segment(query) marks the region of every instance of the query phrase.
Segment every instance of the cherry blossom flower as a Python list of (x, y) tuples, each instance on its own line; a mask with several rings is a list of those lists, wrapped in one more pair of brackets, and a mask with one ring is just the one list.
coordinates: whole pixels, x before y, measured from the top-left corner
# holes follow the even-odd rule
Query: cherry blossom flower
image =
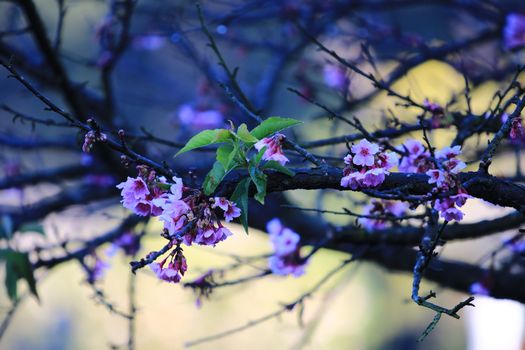
[(204, 110), (198, 110), (190, 105), (186, 104), (179, 107), (178, 114), (176, 114), (180, 123), (181, 124), (196, 130), (213, 129), (222, 126), (224, 123), (224, 116), (220, 111), (212, 109)]
[(435, 153), (436, 158), (441, 159), (450, 159), (456, 157), (461, 154), (461, 146), (457, 145), (453, 147), (445, 147), (441, 150), (437, 150)]
[(117, 188), (121, 189), (121, 194), (123, 198), (121, 202), (125, 208), (129, 209), (133, 211), (138, 215), (145, 216), (150, 214), (152, 206), (150, 202), (146, 200), (147, 196), (150, 195), (150, 191), (147, 185), (143, 179), (139, 177), (135, 178), (128, 177), (126, 181), (121, 183), (116, 186)]
[(365, 174), (364, 172), (364, 177), (362, 181), (362, 184), (367, 187), (374, 187), (378, 186), (384, 182), (385, 178), (389, 173), (389, 172), (382, 168), (375, 168), (370, 170), (368, 170)]
[(365, 139), (362, 139), (357, 145), (353, 145), (351, 148), (352, 152), (356, 155), (353, 158), (353, 162), (355, 165), (368, 166), (372, 166), (374, 163), (374, 155), (379, 152), (379, 145), (372, 143)]
[(337, 90), (345, 90), (348, 86), (349, 82), (346, 76), (345, 70), (342, 67), (330, 64), (323, 65), (323, 76), (325, 84), (329, 87), (333, 88)]
[(422, 143), (418, 141), (413, 139), (410, 139), (403, 143), (403, 147), (401, 147), (400, 150), (404, 151), (404, 148), (407, 150), (410, 156), (418, 156), (424, 153), (425, 152), (425, 148), (422, 144)]
[(291, 275), (298, 277), (304, 274), (306, 262), (300, 257), (300, 244), (299, 246), (300, 237), (297, 233), (290, 229), (283, 226), (279, 219), (275, 218), (268, 222), (267, 227), (270, 239), (274, 249), (274, 254), (268, 259), (268, 265), (272, 272), (277, 275)]
[[(373, 199), (371, 203), (363, 208), (363, 215), (370, 216), (386, 217), (389, 216), (397, 217), (401, 217), (405, 214), (408, 209), (408, 204), (403, 202), (397, 201), (377, 200)], [(390, 221), (379, 218), (359, 218), (358, 221), (366, 230), (370, 231), (387, 228)]]
[(283, 134), (277, 133), (269, 138), (264, 138), (256, 143), (255, 143), (254, 147), (259, 151), (265, 147), (267, 148), (264, 153), (262, 158), (265, 160), (273, 160), (278, 162), (284, 166), (289, 160), (284, 154), (282, 150), (282, 146), (286, 137)]
[(437, 186), (441, 187), (445, 184), (446, 178), (444, 172), (440, 170), (436, 169), (432, 169), (426, 172), (426, 173), (429, 177), (428, 183), (431, 184), (435, 183)]
[(511, 139), (515, 140), (522, 137), (524, 135), (521, 116), (513, 119), (511, 123), (511, 127), (509, 135)]
[(520, 48), (525, 46), (525, 14), (515, 13), (509, 13), (506, 17), (505, 25), (503, 31), (503, 35), (504, 47), (508, 50), (512, 50)]
[(275, 254), (279, 256), (285, 256), (290, 254), (294, 252), (297, 248), (298, 244), (300, 240), (300, 236), (296, 233), (288, 228), (284, 228), (278, 235), (272, 235), (271, 239), (274, 246)]
[(358, 144), (351, 147), (351, 153), (344, 157), (344, 161), (347, 165), (343, 171), (343, 176), (340, 183), (342, 187), (347, 187), (353, 190), (370, 187), (376, 187), (382, 184), (389, 173), (389, 170), (398, 165), (399, 159), (395, 153), (391, 152), (385, 152), (381, 151), (378, 145), (363, 138)]
[(278, 218), (274, 218), (268, 222), (266, 226), (267, 230), (267, 232), (271, 235), (278, 235), (284, 228), (284, 227), (281, 222)]
[(278, 256), (271, 256), (268, 261), (269, 268), (270, 268), (273, 274), (282, 276), (291, 275), (297, 278), (301, 276), (305, 273), (305, 264), (300, 263), (293, 261), (289, 261)]
[(240, 216), (241, 214), (241, 209), (236, 206), (236, 203), (230, 201), (225, 198), (221, 197), (215, 197), (214, 200), (214, 204), (213, 202), (212, 207), (217, 207), (223, 210), (226, 222), (230, 222), (235, 218)]
[(349, 188), (353, 190), (356, 190), (361, 187), (365, 176), (363, 173), (359, 172), (353, 172), (355, 173), (351, 173), (346, 176), (342, 177), (341, 182), (341, 186)]

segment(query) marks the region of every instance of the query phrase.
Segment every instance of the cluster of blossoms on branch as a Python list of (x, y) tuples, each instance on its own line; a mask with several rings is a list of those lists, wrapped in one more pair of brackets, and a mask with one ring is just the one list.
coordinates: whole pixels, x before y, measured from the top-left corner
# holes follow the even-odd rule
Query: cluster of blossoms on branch
[(351, 147), (351, 152), (344, 159), (346, 166), (343, 171), (343, 176), (341, 180), (341, 186), (350, 188), (354, 190), (365, 188), (376, 187), (382, 184), (389, 173), (389, 170), (398, 165), (398, 156), (392, 152), (381, 151), (379, 145), (372, 143), (363, 138), (358, 144)]
[(289, 228), (284, 227), (279, 219), (276, 218), (267, 223), (267, 229), (269, 237), (274, 249), (274, 254), (268, 259), (269, 267), (274, 275), (293, 275), (294, 277), (298, 277), (304, 274), (306, 262), (300, 255), (300, 235)]
[(457, 208), (463, 206), (468, 198), (470, 197), (462, 186), (456, 175), (467, 166), (466, 164), (457, 158), (461, 153), (461, 146), (447, 147), (435, 152), (434, 157), (431, 154), (419, 141), (411, 139), (405, 142), (400, 148), (409, 154), (400, 161), (399, 170), (405, 172), (424, 173), (429, 176), (428, 183), (435, 186), (432, 190), (432, 194), (438, 197), (433, 203), (434, 209), (438, 210), (441, 217), (448, 221), (455, 220), (460, 222), (463, 218), (463, 213)]
[[(428, 183), (434, 185), (431, 195), (435, 197), (432, 204), (444, 219), (448, 221), (454, 220), (459, 221), (463, 219), (463, 213), (457, 208), (464, 205), (469, 196), (459, 181), (456, 175), (465, 168), (466, 164), (457, 158), (461, 152), (461, 146), (447, 147), (435, 152), (434, 157), (422, 143), (416, 140), (410, 139), (397, 148), (403, 156), (400, 162), (396, 153), (383, 151), (379, 145), (363, 139), (356, 145), (352, 145), (351, 152), (344, 159), (346, 166), (343, 171), (343, 176), (341, 180), (341, 186), (350, 188), (353, 190), (376, 187), (382, 184), (392, 168), (397, 166), (400, 171), (410, 173), (423, 173), (429, 176)], [(407, 209), (405, 205), (399, 204), (399, 208), (391, 205), (376, 201), (365, 209), (365, 215), (378, 215), (391, 214), (395, 216)], [(368, 229), (384, 227), (385, 222), (381, 220), (370, 219), (364, 218), (361, 223)]]
[(171, 282), (177, 282), (181, 279), (173, 274), (176, 269), (182, 276), (187, 267), (179, 244), (183, 243), (190, 246), (194, 243), (201, 245), (215, 245), (224, 240), (233, 233), (223, 226), (217, 213), (221, 212), (227, 223), (240, 216), (241, 212), (234, 203), (222, 197), (208, 198), (199, 191), (184, 186), (181, 178), (173, 177), (173, 183), (168, 183), (165, 177), (157, 177), (154, 170), (144, 166), (138, 166), (139, 175), (135, 178), (128, 177), (126, 181), (119, 184), (117, 188), (121, 189), (122, 201), (123, 206), (131, 210), (137, 215), (158, 217), (164, 224), (164, 237), (177, 247), (169, 255), (175, 260), (166, 265), (166, 258), (162, 263), (150, 266), (161, 279)]
[(380, 200), (373, 199), (370, 204), (364, 207), (363, 212), (363, 217), (359, 218), (359, 223), (366, 229), (370, 231), (387, 228), (389, 222), (397, 218), (403, 217), (409, 207), (407, 203), (398, 201)]

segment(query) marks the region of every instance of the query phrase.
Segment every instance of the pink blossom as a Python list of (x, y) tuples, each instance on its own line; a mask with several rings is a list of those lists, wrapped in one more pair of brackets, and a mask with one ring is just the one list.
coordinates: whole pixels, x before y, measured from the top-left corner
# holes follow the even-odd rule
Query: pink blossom
[(453, 200), (458, 207), (461, 207), (466, 203), (467, 199), (471, 198), (471, 196), (466, 193), (466, 191), (462, 189), (460, 189), (458, 193), (458, 194), (451, 196), (450, 199)]
[(280, 275), (284, 276), (288, 275), (292, 275), (295, 277), (299, 277), (305, 273), (305, 264), (297, 263), (299, 262), (290, 261), (281, 257), (273, 255), (269, 258), (268, 263), (269, 267), (274, 275)]
[(128, 177), (126, 181), (121, 183), (116, 186), (117, 188), (121, 189), (121, 194), (123, 198), (122, 203), (124, 207), (133, 211), (138, 215), (144, 216), (149, 215), (152, 211), (152, 203), (146, 198), (150, 195), (150, 191), (147, 185), (143, 179), (139, 177), (135, 178)]
[(442, 187), (444, 184), (446, 180), (445, 176), (442, 170), (432, 169), (426, 172), (426, 173), (429, 177), (428, 183), (431, 184), (436, 183), (437, 187)]
[(194, 129), (201, 130), (207, 129), (216, 128), (224, 124), (224, 117), (220, 111), (211, 109), (207, 110), (197, 110), (190, 105), (186, 104), (180, 107), (177, 115), (179, 120), (182, 125), (188, 126)]
[(345, 164), (350, 165), (352, 164), (352, 156), (353, 155), (349, 154), (348, 155), (343, 158), (345, 159), (343, 159)]
[(284, 228), (284, 227), (281, 222), (278, 218), (275, 218), (268, 222), (266, 227), (267, 231), (270, 235), (278, 235)]
[(364, 177), (361, 184), (367, 187), (374, 187), (378, 186), (384, 182), (386, 174), (387, 176), (389, 172), (381, 168), (373, 168), (375, 169), (368, 170), (364, 175)]
[(525, 15), (517, 13), (509, 13), (506, 17), (505, 25), (503, 31), (503, 39), (505, 48), (509, 50), (517, 49), (523, 47), (525, 44)]
[(364, 179), (364, 174), (359, 172), (353, 172), (355, 173), (350, 173), (350, 174), (341, 178), (341, 183), (340, 183), (342, 187), (347, 187), (353, 190), (356, 190), (362, 186), (362, 183)]
[(458, 173), (465, 168), (466, 168), (466, 164), (463, 162), (455, 158), (452, 158), (447, 161), (446, 160), (443, 164), (447, 170), (451, 173), (456, 174)]
[(424, 153), (425, 151), (425, 147), (419, 141), (412, 139), (408, 139), (410, 140), (405, 141), (403, 145), (405, 146), (400, 148), (402, 149), (400, 150), (404, 150), (405, 147), (410, 156), (418, 156)]
[(214, 205), (213, 203), (212, 207), (218, 207), (224, 211), (227, 211), (229, 207), (229, 202), (226, 198), (222, 197), (214, 197)]
[(300, 240), (300, 236), (289, 228), (284, 228), (279, 234), (270, 236), (272, 242), (274, 246), (275, 254), (279, 256), (283, 256), (288, 255), (294, 252), (297, 248)]
[(356, 155), (353, 158), (353, 162), (355, 165), (368, 166), (372, 166), (375, 160), (374, 155), (379, 152), (379, 145), (372, 143), (365, 139), (362, 139), (357, 145), (353, 145), (351, 148), (352, 152)]
[(462, 212), (458, 209), (454, 207), (450, 208), (440, 212), (441, 217), (442, 217), (447, 221), (453, 221), (451, 220), (461, 221), (463, 218), (463, 212)]
[(398, 217), (402, 217), (409, 208), (409, 206), (407, 203), (399, 201), (383, 201), (386, 212), (390, 213), (395, 216)]
[(439, 159), (450, 159), (455, 157), (461, 154), (461, 146), (457, 145), (453, 147), (444, 147), (443, 149), (436, 151), (435, 156)]
[(198, 228), (197, 233), (193, 241), (194, 242), (200, 245), (215, 245), (220, 242), (224, 240), (228, 237), (232, 235), (231, 231), (230, 231), (224, 227), (215, 228), (211, 226), (204, 228)]
[(328, 64), (323, 66), (323, 76), (325, 84), (330, 87), (339, 90), (345, 90), (348, 86), (348, 80), (346, 76), (345, 71), (342, 67), (334, 65)]
[(397, 154), (393, 152), (381, 152), (377, 157), (377, 161), (376, 165), (381, 168), (384, 168), (385, 170), (389, 170), (397, 166), (399, 162), (399, 158)]
[(522, 121), (521, 117), (517, 117), (512, 120), (511, 125), (510, 134), (510, 138), (514, 140), (519, 138), (523, 136), (524, 132), (523, 131)]
[(82, 151), (86, 153), (90, 152), (92, 150), (93, 146), (96, 142), (104, 142), (108, 139), (106, 134), (101, 132), (97, 132), (93, 130), (89, 130), (85, 135), (84, 142), (82, 147)]
[(263, 160), (273, 160), (278, 162), (284, 166), (289, 160), (284, 154), (282, 150), (282, 146), (286, 137), (283, 134), (277, 133), (275, 135), (267, 138), (264, 138), (256, 143), (255, 143), (254, 147), (259, 151), (265, 147), (267, 147), (263, 155)]
[(174, 263), (170, 263), (169, 265), (168, 263), (168, 267), (162, 269), (158, 275), (159, 278), (164, 281), (172, 283), (176, 283), (180, 282), (181, 278), (181, 275), (180, 275), (178, 270), (175, 268)]
[(174, 176), (172, 179), (174, 182), (175, 183), (170, 186), (170, 191), (175, 198), (178, 199), (182, 198), (183, 192), (183, 184), (182, 179)]
[(215, 197), (214, 200), (212, 207), (218, 207), (223, 210), (225, 219), (227, 222), (231, 222), (234, 218), (239, 217), (241, 214), (241, 209), (236, 206), (236, 203), (229, 201), (222, 197)]

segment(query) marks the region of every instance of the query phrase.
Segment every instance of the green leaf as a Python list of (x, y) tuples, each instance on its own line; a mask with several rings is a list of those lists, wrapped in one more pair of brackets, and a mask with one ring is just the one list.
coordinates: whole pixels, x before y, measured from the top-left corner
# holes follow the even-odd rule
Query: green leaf
[(228, 143), (228, 144), (221, 145), (217, 150), (216, 155), (216, 160), (220, 162), (226, 170), (229, 162), (230, 154), (233, 152), (234, 148), (232, 144)]
[(216, 159), (223, 165), (226, 174), (240, 165), (239, 160), (239, 149), (238, 144), (227, 144), (220, 146), (217, 150), (217, 155)]
[(219, 161), (216, 161), (210, 171), (206, 176), (203, 185), (203, 190), (206, 195), (211, 195), (215, 190), (222, 180), (226, 174), (224, 167)]
[(264, 146), (264, 147), (260, 149), (258, 153), (250, 159), (250, 165), (253, 166), (258, 166), (260, 163), (265, 152), (267, 148), (267, 146)]
[(239, 127), (237, 131), (237, 136), (244, 142), (248, 144), (255, 143), (259, 141), (256, 137), (253, 136), (248, 130), (247, 126), (243, 122)]
[(241, 214), (240, 219), (246, 233), (248, 233), (248, 195), (249, 187), (251, 179), (249, 178), (245, 178), (238, 183), (230, 199), (237, 204), (237, 205), (241, 210)]
[(296, 125), (302, 122), (291, 118), (271, 117), (262, 122), (262, 123), (251, 131), (251, 135), (258, 139), (261, 139), (270, 135), (274, 133), (295, 125)]
[(250, 166), (249, 171), (250, 176), (252, 180), (256, 186), (257, 190), (257, 192), (254, 197), (254, 198), (262, 204), (264, 204), (264, 201), (266, 194), (267, 177), (258, 167), (254, 166)]
[(218, 143), (225, 142), (231, 139), (231, 131), (224, 129), (216, 129), (212, 130), (205, 130), (192, 137), (181, 150), (178, 151), (175, 155), (175, 157), (181, 154), (194, 149)]
[(269, 160), (271, 161), (267, 161), (263, 166), (263, 169), (272, 169), (287, 175), (290, 176), (294, 176), (295, 174), (293, 171), (283, 166), (278, 162), (273, 160)]
[(8, 296), (11, 301), (16, 301), (18, 297), (17, 294), (17, 285), (18, 277), (15, 271), (14, 263), (10, 260), (8, 260), (7, 259), (5, 269), (6, 267), (5, 278), (5, 287), (7, 291)]
[(14, 302), (17, 298), (17, 283), (19, 279), (25, 279), (32, 294), (38, 298), (38, 295), (36, 287), (36, 281), (33, 273), (32, 266), (29, 260), (27, 253), (22, 253), (14, 251), (10, 249), (2, 249), (0, 252), (0, 260), (5, 261), (6, 273), (5, 284), (9, 298)]

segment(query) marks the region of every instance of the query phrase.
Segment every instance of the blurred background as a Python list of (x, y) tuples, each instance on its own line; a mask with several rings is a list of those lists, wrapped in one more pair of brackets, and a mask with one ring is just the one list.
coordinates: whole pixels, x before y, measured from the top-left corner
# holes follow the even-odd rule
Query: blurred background
[[(474, 308), (462, 309), (460, 321), (446, 316), (422, 344), (415, 341), (435, 315), (410, 301), (412, 275), (391, 272), (371, 263), (358, 262), (345, 268), (305, 302), (302, 318), (297, 310), (215, 341), (193, 346), (197, 349), (500, 349), (525, 349), (525, 308), (519, 303), (478, 296)], [(200, 130), (225, 126), (230, 119), (236, 123), (244, 118), (213, 85), (205, 74), (224, 76), (196, 20), (193, 1), (159, 1), (139, 1), (131, 28), (130, 48), (121, 56), (113, 74), (115, 123), (137, 133), (150, 134), (181, 143)], [(301, 45), (301, 37), (292, 19), (315, 6), (313, 1), (258, 1), (252, 2), (202, 1), (203, 12), (227, 62), (238, 68), (242, 87), (266, 114), (307, 120), (288, 137), (306, 142), (349, 133), (348, 128), (324, 116), (319, 109), (286, 90), (291, 86), (336, 108), (374, 91), (369, 82), (340, 69), (313, 47), (301, 48), (302, 53), (281, 64), (271, 45)], [(299, 278), (270, 276), (244, 284), (220, 288), (198, 302), (193, 290), (159, 281), (149, 270), (139, 270), (135, 278), (137, 315), (135, 331), (136, 349), (180, 349), (191, 341), (243, 325), (280, 309), (284, 303), (294, 301), (348, 256), (324, 249), (310, 260), (306, 274)], [(20, 292), (23, 297), (0, 344), (1, 349), (97, 349), (126, 347), (129, 331), (128, 321), (101, 305), (80, 264), (75, 261), (37, 273), (39, 300)], [(378, 10), (373, 0), (361, 11), (338, 17), (325, 31), (323, 42), (343, 56), (356, 60), (365, 68), (386, 75), (394, 69), (399, 51), (411, 52), (421, 42), (439, 45), (478, 32), (492, 21), (501, 27), (502, 20), (458, 9), (452, 4), (466, 4), (471, 2), (451, 2), (450, 8), (441, 4), (418, 5), (389, 9), (386, 1)], [(392, 86), (400, 93), (446, 105), (464, 90), (463, 66), (473, 71), (471, 110), (482, 115), (507, 75), (498, 68), (525, 62), (520, 51), (504, 55), (499, 31), (461, 57), (421, 62)], [(61, 59), (73, 80), (90, 91), (105, 91), (99, 73), (108, 59), (104, 41), (114, 35), (108, 15), (113, 1), (65, 1), (67, 9), (61, 36)], [(4, 175), (47, 167), (87, 162), (79, 152), (84, 137), (71, 128), (50, 127), (14, 120), (12, 114), (0, 109), (0, 136), (57, 141), (58, 147), (22, 150), (0, 145), (0, 162)], [(64, 241), (83, 242), (115, 226), (127, 214), (115, 198), (74, 207), (47, 216), (43, 223), (45, 235), (27, 233), (15, 237), (16, 248), (53, 247)], [(272, 253), (266, 233), (253, 229), (247, 236), (239, 226), (231, 224), (234, 235), (216, 248), (192, 247), (184, 250), (190, 265), (188, 280), (236, 262), (234, 255), (246, 257)], [(111, 252), (111, 243), (98, 248), (97, 255), (108, 267), (96, 285), (117, 310), (129, 310), (130, 256)], [(60, 189), (99, 181), (110, 187), (125, 179), (107, 178), (86, 178), (0, 191), (0, 205), (30, 204), (58, 193)], [(380, 128), (387, 114), (393, 114), (402, 121), (414, 121), (418, 111), (397, 106), (396, 100), (381, 93), (346, 113), (360, 118), (367, 128)], [(42, 105), (16, 82), (0, 70), (0, 104), (40, 118), (59, 121), (58, 117), (42, 109)], [(481, 239), (447, 244), (441, 256), (476, 263), (514, 232), (504, 232)], [(29, 35), (0, 37), (1, 41), (25, 55), (37, 71), (43, 58)], [(465, 209), (465, 223), (499, 217), (508, 211), (478, 200), (470, 200)], [(14, 3), (0, 1), (0, 31), (25, 26), (22, 14)], [(139, 257), (162, 246), (161, 225), (154, 219), (146, 225)], [(330, 192), (322, 197), (325, 208), (355, 208), (364, 195)], [(41, 0), (34, 1), (52, 37), (58, 22), (57, 1)], [(512, 176), (519, 163), (513, 153), (497, 158), (491, 171), (498, 176)], [(213, 153), (190, 153), (178, 159), (182, 167), (210, 167)], [(425, 282), (422, 289), (439, 291), (439, 305), (452, 306), (466, 296)], [(301, 207), (315, 207), (319, 197), (316, 191), (293, 191), (285, 196)], [(172, 162), (173, 149), (156, 144), (144, 146), (151, 158)], [(455, 134), (451, 129), (433, 131), (432, 142), (438, 147), (449, 145)], [(44, 79), (33, 80), (51, 99), (68, 108), (57, 92), (47, 86)], [(486, 135), (469, 140), (463, 150), (471, 160), (477, 145), (487, 143)], [(341, 158), (346, 152), (345, 144), (315, 149), (319, 154), (328, 153)], [(364, 59), (360, 42), (372, 42), (373, 63)], [(342, 226), (354, 220), (323, 213), (323, 219)], [(328, 13), (340, 5), (338, 1), (326, 1), (317, 8)], [(10, 302), (2, 288), (0, 296), (2, 311), (10, 310)], [(227, 275), (234, 280), (254, 268), (248, 266)], [(521, 9), (519, 2), (500, 2), (505, 9)], [(450, 110), (466, 108), (464, 100), (450, 105)]]

